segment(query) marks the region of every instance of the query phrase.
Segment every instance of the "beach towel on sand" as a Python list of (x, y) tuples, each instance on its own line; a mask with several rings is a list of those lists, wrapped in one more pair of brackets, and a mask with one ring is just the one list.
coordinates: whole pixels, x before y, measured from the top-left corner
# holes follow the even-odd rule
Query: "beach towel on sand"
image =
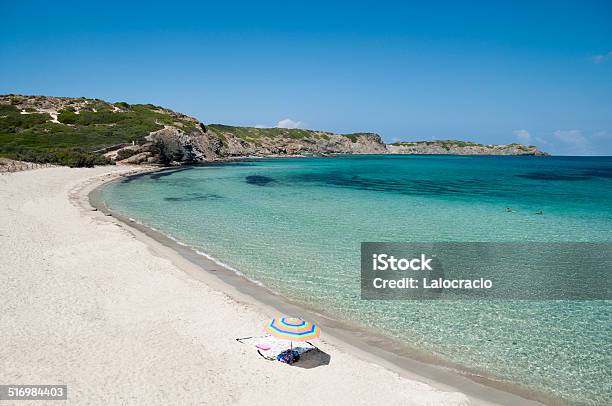
[[(278, 339), (270, 335), (264, 335), (262, 336), (240, 338), (236, 339), (238, 342), (249, 345), (253, 345), (259, 354), (264, 358), (270, 360), (277, 360), (278, 355), (291, 348), (291, 341)], [(299, 355), (297, 356), (304, 354), (317, 348), (309, 342), (293, 343), (293, 350)]]

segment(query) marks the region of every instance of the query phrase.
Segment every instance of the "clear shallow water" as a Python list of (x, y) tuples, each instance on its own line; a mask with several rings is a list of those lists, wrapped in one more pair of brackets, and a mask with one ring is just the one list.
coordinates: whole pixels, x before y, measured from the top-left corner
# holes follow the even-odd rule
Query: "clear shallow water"
[[(612, 158), (531, 157), (369, 156), (354, 156), (329, 159), (315, 158), (266, 160), (199, 167), (153, 174), (106, 186), (102, 196), (109, 207), (207, 253), (282, 294), (312, 305), (337, 317), (353, 321), (402, 340), (414, 346), (477, 371), (515, 382), (581, 404), (612, 404), (612, 304), (608, 301), (456, 301), (360, 301), (360, 242), (365, 241), (415, 242), (422, 241), (612, 241)], [(506, 206), (516, 211), (505, 213)], [(540, 209), (545, 215), (534, 215)]]

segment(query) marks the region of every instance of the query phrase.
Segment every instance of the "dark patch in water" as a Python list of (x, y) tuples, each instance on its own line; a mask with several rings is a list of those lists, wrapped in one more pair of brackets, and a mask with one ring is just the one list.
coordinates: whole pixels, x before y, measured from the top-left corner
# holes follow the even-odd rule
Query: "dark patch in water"
[(582, 174), (586, 176), (598, 177), (603, 178), (611, 179), (612, 177), (612, 167), (593, 167), (582, 171)]
[(184, 196), (172, 197), (165, 197), (164, 199), (165, 201), (180, 202), (184, 202), (200, 200), (214, 200), (221, 199), (222, 196), (216, 194), (194, 193), (190, 193)]
[(131, 182), (134, 180), (141, 178), (148, 178), (154, 180), (159, 180), (164, 177), (166, 177), (178, 172), (190, 169), (187, 167), (184, 168), (176, 168), (162, 169), (158, 171), (151, 173), (143, 173), (132, 175), (125, 176), (121, 181), (122, 184), (126, 184)]
[(170, 176), (175, 173), (181, 172), (190, 169), (187, 167), (183, 167), (185, 168), (175, 169), (169, 169), (156, 172), (150, 174), (150, 178), (154, 180), (158, 180), (164, 177)]
[(516, 191), (511, 186), (493, 182), (487, 182), (477, 178), (468, 178), (452, 180), (438, 180), (434, 181), (415, 179), (394, 179), (368, 178), (337, 172), (325, 174), (300, 174), (292, 178), (299, 182), (310, 182), (321, 183), (332, 186), (363, 190), (397, 193), (406, 195), (435, 196), (494, 196), (501, 197), (528, 193), (528, 191)]
[(530, 172), (526, 174), (519, 174), (514, 176), (527, 179), (538, 180), (565, 181), (578, 181), (591, 179), (591, 176), (581, 175), (566, 175), (554, 173), (546, 172)]
[(221, 168), (226, 167), (242, 167), (249, 166), (247, 167), (257, 166), (259, 162), (260, 161), (255, 161), (244, 159), (246, 160), (242, 160), (229, 162), (208, 163), (202, 166), (211, 167), (217, 167)]
[(265, 186), (276, 181), (274, 179), (270, 177), (259, 175), (250, 175), (245, 178), (247, 183), (259, 186)]

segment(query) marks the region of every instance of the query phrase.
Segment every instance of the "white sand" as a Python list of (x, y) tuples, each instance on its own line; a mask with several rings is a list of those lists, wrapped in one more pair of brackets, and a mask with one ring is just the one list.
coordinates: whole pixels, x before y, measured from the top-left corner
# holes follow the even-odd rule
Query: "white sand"
[(99, 184), (102, 175), (128, 171), (125, 167), (105, 167), (90, 169), (73, 169), (57, 167), (0, 175), (0, 380), (0, 384), (68, 384), (69, 404), (190, 404), (309, 405), (313, 404), (354, 405), (448, 405), (471, 404), (472, 400), (459, 392), (446, 392), (427, 384), (404, 378), (394, 372), (364, 360), (338, 343), (323, 339), (316, 343), (331, 356), (331, 363), (311, 370), (264, 360), (251, 349), (233, 339), (261, 333), (263, 321), (274, 315), (269, 309), (239, 301), (190, 276), (133, 231), (99, 212), (88, 209), (84, 193), (91, 189), (93, 176)]

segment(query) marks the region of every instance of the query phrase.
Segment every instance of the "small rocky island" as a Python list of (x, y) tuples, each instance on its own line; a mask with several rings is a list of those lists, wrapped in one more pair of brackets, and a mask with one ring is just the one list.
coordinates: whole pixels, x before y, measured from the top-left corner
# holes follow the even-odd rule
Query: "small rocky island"
[(164, 165), (175, 165), (252, 157), (349, 154), (434, 154), (475, 155), (546, 155), (535, 147), (520, 144), (498, 145), (484, 145), (463, 141), (422, 141), (385, 144), (377, 133), (334, 134), (329, 132), (300, 129), (238, 127), (218, 124), (205, 125), (196, 119), (159, 106), (148, 104), (109, 103), (98, 99), (11, 95), (2, 95), (0, 99), (0, 158), (39, 163), (48, 163), (72, 166), (89, 166), (118, 162), (138, 164), (144, 163)]

